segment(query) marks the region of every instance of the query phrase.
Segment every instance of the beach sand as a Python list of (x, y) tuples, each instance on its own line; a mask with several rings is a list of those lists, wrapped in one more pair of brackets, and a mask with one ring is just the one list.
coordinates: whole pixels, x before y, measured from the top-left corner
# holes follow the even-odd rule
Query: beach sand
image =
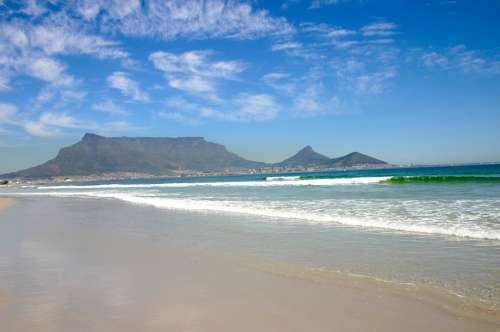
[[(0, 223), (0, 289), (5, 302), (0, 305), (0, 330), (13, 332), (24, 331), (317, 331), (499, 331), (499, 322), (472, 312), (462, 312), (450, 302), (432, 300), (423, 292), (416, 291), (412, 294), (388, 285), (346, 277), (310, 278), (279, 265), (231, 255), (212, 255), (195, 246), (180, 248), (168, 245), (172, 238), (177, 236), (175, 229), (158, 228), (155, 223), (141, 220), (148, 209), (110, 201), (88, 203), (90, 200), (20, 199), (14, 212), (17, 223)], [(107, 222), (118, 214), (122, 216), (122, 224)]]
[(7, 208), (15, 204), (15, 200), (11, 198), (0, 198), (0, 210)]

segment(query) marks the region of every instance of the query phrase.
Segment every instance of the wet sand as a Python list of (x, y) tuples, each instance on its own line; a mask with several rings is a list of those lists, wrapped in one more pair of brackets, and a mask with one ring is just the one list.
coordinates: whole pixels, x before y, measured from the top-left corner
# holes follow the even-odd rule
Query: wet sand
[(10, 207), (15, 204), (15, 200), (11, 198), (1, 198), (0, 196), (0, 210), (5, 209), (9, 207)]
[[(0, 330), (13, 331), (284, 331), (498, 331), (500, 322), (473, 312), (461, 311), (450, 302), (440, 302), (417, 290), (412, 294), (391, 286), (348, 277), (311, 278), (287, 267), (231, 255), (213, 255), (193, 246), (178, 248), (169, 244), (177, 235), (175, 229), (157, 227), (155, 223), (142, 220), (149, 209), (111, 201), (22, 199), (0, 219), (16, 218), (17, 223), (0, 223), (0, 298)], [(108, 223), (114, 215), (121, 215), (122, 223)]]

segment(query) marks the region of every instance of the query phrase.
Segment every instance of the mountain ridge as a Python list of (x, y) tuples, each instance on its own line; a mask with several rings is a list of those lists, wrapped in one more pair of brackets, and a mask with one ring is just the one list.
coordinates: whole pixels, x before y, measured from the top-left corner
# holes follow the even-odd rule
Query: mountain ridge
[(91, 133), (86, 133), (81, 140), (74, 144), (60, 149), (56, 157), (36, 166), (15, 172), (0, 175), (1, 178), (45, 178), (63, 176), (85, 176), (124, 172), (132, 172), (156, 175), (172, 175), (180, 171), (211, 172), (218, 171), (255, 170), (259, 171), (263, 168), (281, 167), (290, 169), (294, 168), (319, 167), (346, 167), (362, 165), (381, 165), (386, 163), (382, 161), (357, 152), (336, 158), (330, 158), (316, 152), (309, 145), (301, 149), (294, 155), (278, 163), (272, 164), (248, 160), (228, 151), (224, 145), (207, 141), (202, 137), (106, 137)]

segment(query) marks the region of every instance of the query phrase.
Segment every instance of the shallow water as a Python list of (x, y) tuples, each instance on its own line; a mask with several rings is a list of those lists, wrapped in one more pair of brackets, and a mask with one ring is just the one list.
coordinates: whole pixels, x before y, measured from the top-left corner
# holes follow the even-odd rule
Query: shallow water
[[(417, 299), (402, 290), (364, 280), (336, 277), (324, 270), (312, 269), (319, 261), (340, 264), (342, 259), (362, 257), (357, 239), (339, 229), (340, 233), (331, 233), (327, 240), (340, 244), (345, 251), (331, 252), (316, 246), (314, 239), (322, 239), (316, 226), (307, 225), (264, 223), (253, 218), (163, 210), (112, 200), (70, 198), (22, 197), (15, 206), (0, 212), (0, 330), (16, 332), (33, 331), (239, 331), (306, 331), (328, 331), (340, 329), (344, 331), (376, 330), (385, 331), (496, 331), (499, 321), (490, 314), (467, 310), (449, 311), (439, 304)], [(399, 256), (395, 255), (392, 262), (399, 262)], [(373, 243), (373, 250), (382, 250)], [(272, 230), (275, 225), (282, 231)]]
[[(12, 195), (70, 197), (74, 199), (114, 199), (143, 206), (144, 220), (153, 220), (160, 231), (163, 223), (174, 228), (177, 235), (172, 241), (184, 246), (261, 257), (299, 264), (308, 268), (365, 275), (396, 282), (431, 285), (481, 302), (490, 308), (500, 305), (500, 181), (500, 165), (481, 166), (370, 170), (290, 175), (219, 177), (153, 180), (133, 180), (84, 184), (70, 184), (3, 190)], [(396, 177), (404, 176), (407, 181), (390, 181)], [(87, 213), (91, 223), (93, 212), (91, 208)]]

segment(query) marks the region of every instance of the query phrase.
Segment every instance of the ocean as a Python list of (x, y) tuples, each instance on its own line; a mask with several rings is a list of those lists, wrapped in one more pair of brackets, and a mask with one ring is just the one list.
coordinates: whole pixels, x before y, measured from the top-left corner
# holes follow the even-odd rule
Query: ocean
[(194, 246), (205, 250), (292, 264), (314, 271), (342, 273), (407, 285), (423, 285), (441, 290), (493, 310), (498, 310), (500, 303), (500, 165), (454, 166), (351, 170), (312, 173), (272, 174), (108, 181), (46, 185), (1, 189), (1, 195), (58, 197), (66, 199), (112, 199), (161, 212), (156, 222), (174, 225), (178, 233), (185, 235), (172, 238), (181, 246)]

